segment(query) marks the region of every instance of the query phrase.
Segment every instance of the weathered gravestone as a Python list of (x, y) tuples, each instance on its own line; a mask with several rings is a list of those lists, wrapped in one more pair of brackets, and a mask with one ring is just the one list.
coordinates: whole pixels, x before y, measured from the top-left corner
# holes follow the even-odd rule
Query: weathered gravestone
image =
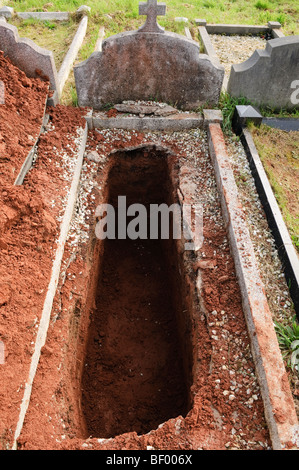
[(138, 31), (124, 32), (109, 38), (103, 42), (102, 51), (93, 53), (87, 60), (74, 67), (74, 72), (79, 105), (91, 107), (95, 109), (101, 109), (107, 104), (113, 104), (129, 100), (156, 100), (165, 102), (186, 110), (194, 109), (202, 105), (213, 105), (218, 103), (224, 75), (224, 68), (214, 63), (206, 54), (200, 54), (198, 43), (183, 36), (166, 31), (157, 24), (157, 15), (165, 15), (166, 8), (164, 4), (157, 4), (157, 0), (150, 0), (146, 3), (142, 2), (139, 7), (139, 14), (148, 16), (145, 23)]
[(32, 78), (41, 77), (49, 80), (51, 90), (57, 91), (58, 84), (57, 73), (54, 58), (52, 52), (40, 47), (31, 40), (26, 38), (20, 38), (16, 27), (3, 21), (0, 21), (0, 50), (4, 52), (4, 55), (8, 57), (14, 65), (24, 72), (28, 77)]
[(257, 106), (267, 106), (277, 109), (290, 109), (299, 108), (299, 36), (286, 36), (286, 37), (270, 40), (268, 41), (264, 50), (256, 50), (250, 58), (241, 64), (237, 64), (232, 66), (227, 89), (228, 93), (234, 97), (245, 97)]

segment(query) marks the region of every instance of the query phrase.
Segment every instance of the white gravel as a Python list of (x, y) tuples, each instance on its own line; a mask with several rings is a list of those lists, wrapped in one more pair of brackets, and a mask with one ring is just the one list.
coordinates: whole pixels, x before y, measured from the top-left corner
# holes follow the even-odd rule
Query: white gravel
[(244, 62), (253, 54), (256, 49), (264, 49), (266, 45), (266, 40), (260, 37), (256, 36), (240, 36), (236, 35), (230, 36), (215, 34), (210, 34), (209, 36), (216, 53), (219, 59), (221, 64), (224, 66), (226, 75), (229, 76), (232, 65)]

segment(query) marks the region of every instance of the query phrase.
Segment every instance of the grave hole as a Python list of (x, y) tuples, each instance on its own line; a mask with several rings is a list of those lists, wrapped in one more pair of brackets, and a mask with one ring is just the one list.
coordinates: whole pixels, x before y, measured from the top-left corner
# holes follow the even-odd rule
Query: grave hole
[[(144, 434), (157, 427), (168, 419), (186, 415), (192, 406), (190, 391), (192, 383), (192, 353), (190, 300), (184, 277), (184, 268), (178, 250), (178, 240), (136, 239), (106, 239), (96, 243), (103, 243), (95, 271), (99, 273), (95, 296), (95, 306), (91, 313), (81, 384), (81, 406), (86, 436), (106, 438), (133, 431), (139, 434)], [(146, 146), (135, 150), (119, 151), (110, 155), (110, 168), (106, 182), (106, 202), (117, 208), (118, 196), (126, 196), (127, 207), (134, 203), (142, 204), (148, 208), (150, 204), (173, 204), (177, 190), (177, 158), (165, 149), (158, 149), (154, 146)]]

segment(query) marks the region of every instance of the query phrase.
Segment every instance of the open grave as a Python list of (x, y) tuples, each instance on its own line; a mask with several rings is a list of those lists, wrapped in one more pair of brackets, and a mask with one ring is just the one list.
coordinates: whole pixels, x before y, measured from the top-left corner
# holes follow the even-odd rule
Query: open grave
[[(32, 90), (32, 100), (28, 100), (28, 114), (38, 109), (31, 132), (34, 150), (20, 180), (15, 180), (28, 153), (22, 138), (11, 140), (18, 149), (19, 161), (14, 161), (15, 148), (3, 138), (0, 147), (6, 152), (1, 175), (1, 295), (0, 299), (1, 343), (4, 347), (4, 360), (1, 366), (1, 445), (3, 449), (195, 450), (204, 449), (298, 449), (298, 419), (246, 221), (221, 127), (221, 113), (216, 109), (193, 110), (208, 103), (217, 107), (225, 69), (206, 54), (201, 55), (196, 41), (163, 31), (157, 23), (157, 16), (165, 13), (165, 6), (150, 1), (140, 6), (140, 13), (148, 17), (141, 30), (110, 37), (99, 51), (74, 69), (80, 108), (47, 105), (49, 81), (42, 77), (28, 77), (3, 55), (0, 71), (11, 113), (21, 105), (13, 97)], [(190, 76), (182, 74), (176, 83), (171, 70), (187, 70)], [(172, 78), (172, 88), (160, 86), (163, 75)], [(103, 108), (113, 93), (114, 106), (108, 111)], [(119, 63), (119, 51), (126, 53), (127, 60)], [(170, 52), (164, 64), (158, 61), (159, 56)], [(2, 131), (7, 133), (11, 122), (9, 116)]]

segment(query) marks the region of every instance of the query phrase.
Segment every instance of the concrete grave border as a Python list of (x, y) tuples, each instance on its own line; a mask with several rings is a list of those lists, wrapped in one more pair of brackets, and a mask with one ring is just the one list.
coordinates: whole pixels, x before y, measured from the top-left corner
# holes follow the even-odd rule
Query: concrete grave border
[(264, 34), (266, 33), (271, 34), (272, 38), (283, 37), (284, 35), (281, 29), (281, 24), (278, 22), (269, 21), (267, 25), (253, 25), (231, 24), (213, 24), (209, 23), (204, 19), (195, 19), (197, 26), (202, 26), (206, 28), (207, 33), (212, 34), (230, 34), (247, 35), (252, 34), (250, 35)]
[(58, 95), (61, 96), (64, 86), (69, 76), (72, 67), (79, 51), (81, 47), (86, 34), (88, 22), (88, 16), (84, 15), (80, 22), (75, 35), (67, 53), (59, 70), (58, 75)]
[(238, 192), (227, 153), (224, 137), (219, 123), (210, 123), (208, 128), (209, 148), (215, 171), (217, 184), (221, 200), (222, 210), (228, 233), (231, 249), (235, 262), (236, 272), (241, 291), (243, 307), (251, 343), (251, 348), (264, 404), (265, 416), (269, 429), (273, 450), (291, 449), (299, 449), (299, 427), (295, 407), (272, 319), (257, 265), (251, 240), (242, 207), (238, 199)]
[(49, 116), (45, 114), (47, 105), (48, 98), (46, 98), (46, 100), (44, 108), (43, 121), (41, 127), (40, 132), (34, 144), (28, 154), (16, 179), (15, 180), (14, 185), (22, 185), (27, 174), (30, 169), (31, 169), (37, 145), (38, 145), (39, 139), (44, 127), (47, 123)]
[(32, 19), (30, 18), (37, 19), (43, 21), (49, 20), (56, 21), (68, 21), (70, 17), (70, 13), (68, 12), (16, 12), (16, 15), (20, 18), (24, 20), (25, 19)]

